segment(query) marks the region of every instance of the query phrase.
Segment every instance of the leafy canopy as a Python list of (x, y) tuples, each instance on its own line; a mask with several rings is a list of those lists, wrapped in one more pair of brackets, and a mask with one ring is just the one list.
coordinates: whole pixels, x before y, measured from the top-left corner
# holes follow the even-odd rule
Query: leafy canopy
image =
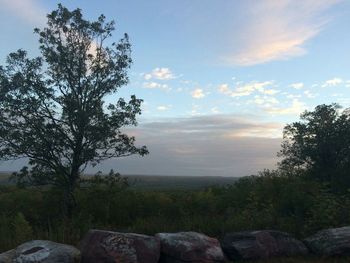
[(324, 182), (329, 182), (346, 187), (350, 187), (350, 179), (349, 175), (350, 167), (350, 114), (349, 110), (340, 111), (340, 106), (335, 103), (330, 105), (320, 105), (316, 107), (314, 111), (305, 111), (301, 116), (301, 121), (287, 125), (284, 129), (284, 141), (282, 144), (282, 149), (279, 154), (283, 159), (280, 164), (281, 168), (307, 170), (315, 178)]
[(105, 105), (104, 100), (106, 96), (113, 94), (122, 86), (128, 83), (127, 71), (132, 63), (130, 55), (131, 48), (127, 34), (119, 42), (107, 46), (106, 41), (110, 38), (115, 27), (114, 22), (106, 22), (103, 14), (94, 22), (84, 20), (80, 9), (71, 11), (59, 4), (57, 9), (48, 14), (47, 28), (33, 30), (39, 37), (41, 56), (29, 59), (25, 50), (19, 50), (8, 55), (6, 65), (0, 67), (0, 158), (6, 160), (27, 157), (31, 166), (30, 170), (23, 168), (21, 175), (34, 184), (52, 184), (73, 190), (81, 174), (88, 164), (94, 165), (106, 159), (137, 154), (143, 155), (148, 153), (146, 147), (135, 147), (135, 138), (121, 132), (122, 126), (137, 125), (136, 116), (141, 113), (141, 100), (132, 95), (128, 102), (121, 98), (114, 104)]

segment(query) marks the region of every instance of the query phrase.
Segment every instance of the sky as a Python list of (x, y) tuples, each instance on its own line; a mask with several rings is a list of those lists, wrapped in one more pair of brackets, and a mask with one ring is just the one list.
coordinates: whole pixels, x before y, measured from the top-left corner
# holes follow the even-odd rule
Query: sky
[[(61, 3), (70, 9), (81, 8), (85, 19), (94, 20), (102, 13), (109, 20), (115, 20), (117, 26), (112, 41), (118, 41), (124, 32), (130, 36), (133, 64), (129, 72), (130, 83), (113, 96), (106, 98), (107, 103), (115, 101), (120, 97), (128, 97), (133, 94), (144, 100), (142, 113), (137, 127), (126, 127), (125, 132), (135, 136), (138, 145), (147, 145), (151, 154), (145, 157), (135, 156), (109, 160), (94, 168), (89, 168), (88, 172), (115, 170), (125, 174), (181, 175), (198, 176), (241, 176), (253, 174), (266, 168), (273, 169), (278, 161), (276, 154), (280, 148), (283, 128), (286, 124), (298, 120), (301, 112), (313, 109), (316, 105), (336, 102), (345, 108), (350, 106), (350, 0), (197, 0), (113, 0), (95, 1), (71, 0), (59, 1), (29, 0), (0, 0), (0, 64), (4, 63), (7, 54), (21, 48), (26, 49), (31, 57), (39, 55), (37, 37), (33, 32), (34, 27), (44, 28), (47, 14)], [(0, 162), (0, 171), (17, 170), (23, 162)]]

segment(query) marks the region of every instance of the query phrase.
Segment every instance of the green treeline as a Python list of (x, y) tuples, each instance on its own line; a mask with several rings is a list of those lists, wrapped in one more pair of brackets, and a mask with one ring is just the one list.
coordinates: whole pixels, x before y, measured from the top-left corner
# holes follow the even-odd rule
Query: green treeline
[(152, 234), (165, 231), (196, 231), (219, 237), (226, 232), (243, 230), (266, 229), (275, 229), (290, 232), (301, 238), (313, 233), (319, 229), (342, 226), (350, 224), (350, 193), (336, 193), (332, 192), (329, 184), (309, 180), (307, 175), (290, 176), (274, 171), (264, 171), (258, 176), (243, 177), (235, 184), (224, 187), (213, 187), (196, 191), (142, 191), (132, 190), (121, 184), (97, 184), (76, 190), (76, 208), (71, 220), (66, 222), (62, 214), (62, 203), (60, 190), (51, 189), (23, 189), (10, 186), (3, 186), (0, 190), (0, 245), (1, 251), (12, 248), (23, 241), (33, 239), (47, 239), (76, 245), (83, 235), (91, 228), (105, 229)]

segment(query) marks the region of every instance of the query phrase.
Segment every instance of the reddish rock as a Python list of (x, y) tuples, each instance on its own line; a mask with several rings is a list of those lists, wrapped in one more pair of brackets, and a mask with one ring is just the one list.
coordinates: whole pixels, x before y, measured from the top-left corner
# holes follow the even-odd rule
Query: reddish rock
[(155, 236), (160, 239), (161, 245), (161, 254), (160, 263), (179, 263), (183, 262), (192, 263), (210, 263), (225, 262), (225, 258), (219, 242), (218, 240), (199, 233), (193, 232), (180, 232), (178, 233), (160, 233)]
[(157, 263), (160, 255), (160, 244), (159, 239), (154, 237), (131, 233), (121, 233), (109, 231), (94, 230), (90, 230), (86, 235), (81, 242), (81, 262), (84, 263), (126, 263)]

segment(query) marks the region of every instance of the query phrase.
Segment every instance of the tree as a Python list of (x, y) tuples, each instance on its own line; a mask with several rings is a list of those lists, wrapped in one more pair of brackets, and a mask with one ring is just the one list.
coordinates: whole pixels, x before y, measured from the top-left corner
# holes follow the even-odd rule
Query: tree
[(322, 182), (328, 182), (337, 188), (346, 188), (350, 187), (350, 117), (349, 110), (340, 111), (340, 106), (335, 103), (330, 105), (320, 105), (316, 107), (314, 111), (306, 111), (300, 116), (301, 120), (285, 126), (284, 131), (284, 139), (279, 156), (284, 158), (280, 163), (280, 167), (287, 170), (300, 169), (306, 171), (316, 179)]
[(141, 113), (141, 101), (133, 95), (128, 102), (121, 98), (115, 103), (105, 106), (104, 100), (107, 96), (115, 93), (122, 86), (128, 83), (127, 70), (131, 64), (129, 39), (126, 33), (120, 41), (107, 46), (106, 41), (111, 37), (114, 30), (114, 21), (106, 22), (103, 14), (94, 22), (84, 20), (80, 9), (71, 11), (59, 4), (57, 9), (48, 14), (47, 28), (33, 30), (39, 37), (41, 56), (31, 59), (23, 49), (8, 55), (6, 65), (0, 67), (0, 158), (6, 160), (28, 157), (30, 168), (25, 167), (17, 175), (19, 179), (25, 179), (29, 183), (37, 185), (49, 184), (60, 187), (64, 193), (65, 215), (71, 215), (74, 204), (74, 190), (78, 185), (81, 174), (88, 165), (94, 165), (109, 158), (127, 156), (134, 154), (144, 155), (148, 153), (147, 148), (134, 146), (135, 138), (121, 132), (122, 126), (137, 125), (136, 116)]

